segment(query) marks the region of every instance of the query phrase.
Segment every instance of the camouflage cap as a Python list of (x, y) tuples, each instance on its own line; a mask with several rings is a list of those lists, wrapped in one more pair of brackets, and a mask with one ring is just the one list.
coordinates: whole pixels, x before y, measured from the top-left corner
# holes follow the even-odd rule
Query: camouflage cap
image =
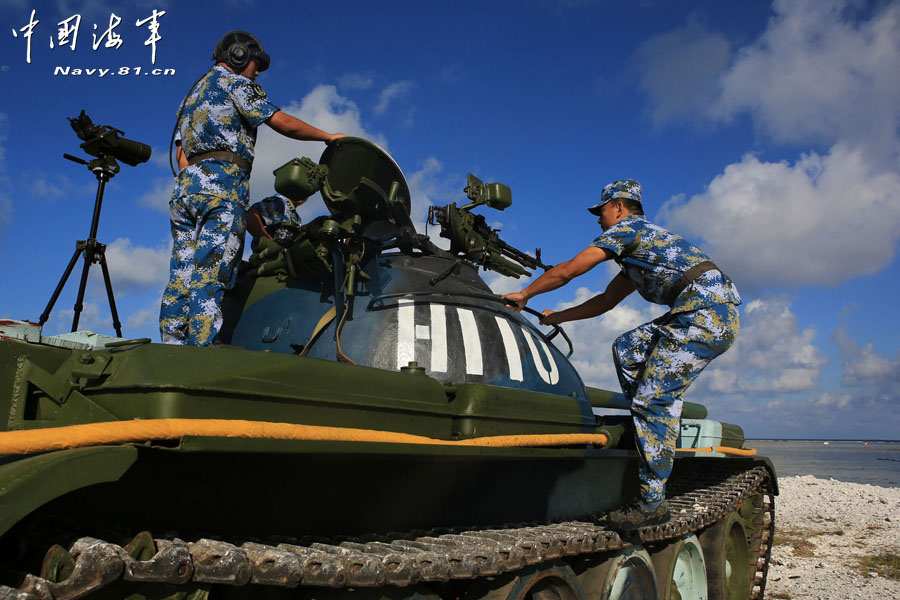
[(642, 188), (638, 181), (631, 179), (621, 179), (613, 182), (605, 186), (602, 191), (600, 202), (589, 207), (588, 210), (593, 214), (599, 216), (601, 208), (611, 200), (619, 198), (628, 199), (640, 202), (642, 201)]

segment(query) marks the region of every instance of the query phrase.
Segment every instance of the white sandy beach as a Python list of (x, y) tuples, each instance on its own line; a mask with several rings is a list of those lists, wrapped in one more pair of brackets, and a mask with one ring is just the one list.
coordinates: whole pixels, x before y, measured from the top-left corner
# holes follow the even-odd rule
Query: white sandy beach
[(822, 479), (811, 476), (779, 478), (780, 495), (776, 497), (776, 534), (765, 597), (771, 599), (900, 598), (900, 580), (886, 578), (858, 565), (860, 558), (885, 553), (900, 555), (900, 489)]

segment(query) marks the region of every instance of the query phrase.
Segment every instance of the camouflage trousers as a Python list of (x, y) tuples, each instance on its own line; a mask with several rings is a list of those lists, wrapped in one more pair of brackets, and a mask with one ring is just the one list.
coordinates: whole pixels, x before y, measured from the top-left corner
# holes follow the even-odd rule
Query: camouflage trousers
[(174, 241), (170, 266), (170, 280), (163, 295), (160, 316), (160, 332), (163, 343), (204, 346), (213, 343), (222, 325), (221, 305), (225, 291), (234, 285), (237, 274), (237, 266), (242, 256), (246, 222), (246, 210), (243, 204), (229, 199), (203, 194), (193, 194), (173, 198), (170, 204), (171, 228)]
[(710, 361), (727, 350), (736, 338), (739, 328), (739, 316), (736, 304), (725, 303), (688, 312), (667, 313), (618, 337), (613, 344), (613, 354), (618, 376), (624, 395), (630, 400), (637, 446), (642, 458), (639, 470), (641, 499), (645, 502), (654, 502), (664, 498), (666, 482), (672, 470), (676, 442), (679, 434), (684, 392)]

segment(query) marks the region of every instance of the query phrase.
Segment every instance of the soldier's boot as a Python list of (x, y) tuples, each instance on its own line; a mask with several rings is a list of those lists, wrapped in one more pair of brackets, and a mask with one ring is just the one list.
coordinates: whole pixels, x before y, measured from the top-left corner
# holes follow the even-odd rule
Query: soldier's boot
[(667, 522), (670, 518), (670, 512), (666, 501), (664, 500), (656, 506), (644, 504), (640, 499), (635, 499), (631, 503), (612, 511), (608, 515), (607, 523), (610, 528), (617, 531), (632, 531), (643, 527), (657, 525)]

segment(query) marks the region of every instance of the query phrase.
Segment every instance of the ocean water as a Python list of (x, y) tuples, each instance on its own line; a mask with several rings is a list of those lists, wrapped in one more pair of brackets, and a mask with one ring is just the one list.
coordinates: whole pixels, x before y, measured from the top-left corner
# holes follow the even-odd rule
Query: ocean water
[(900, 441), (867, 441), (803, 440), (746, 440), (745, 447), (757, 448), (760, 455), (767, 456), (772, 460), (778, 477), (804, 475), (811, 475), (822, 478), (832, 478), (842, 481), (900, 488)]

